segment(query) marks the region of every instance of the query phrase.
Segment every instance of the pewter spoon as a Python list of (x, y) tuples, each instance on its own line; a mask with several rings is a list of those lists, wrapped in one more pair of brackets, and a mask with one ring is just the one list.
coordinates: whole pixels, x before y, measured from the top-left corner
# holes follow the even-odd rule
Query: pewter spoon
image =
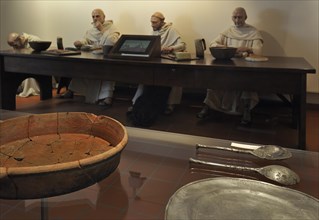
[(242, 149), (230, 147), (214, 146), (209, 146), (200, 144), (196, 144), (196, 149), (201, 148), (217, 149), (221, 150), (225, 150), (242, 153), (249, 153), (253, 155), (263, 159), (274, 160), (280, 160), (289, 158), (292, 156), (291, 152), (286, 149), (279, 146), (273, 145), (264, 145), (259, 147), (255, 149)]
[(290, 169), (283, 166), (277, 165), (272, 165), (266, 166), (259, 168), (245, 167), (241, 166), (229, 165), (211, 162), (204, 161), (191, 158), (190, 157), (189, 161), (194, 163), (207, 165), (211, 166), (215, 166), (234, 169), (244, 171), (254, 171), (259, 173), (269, 179), (275, 181), (284, 185), (292, 185), (296, 184), (300, 182), (300, 180), (299, 176), (295, 172)]

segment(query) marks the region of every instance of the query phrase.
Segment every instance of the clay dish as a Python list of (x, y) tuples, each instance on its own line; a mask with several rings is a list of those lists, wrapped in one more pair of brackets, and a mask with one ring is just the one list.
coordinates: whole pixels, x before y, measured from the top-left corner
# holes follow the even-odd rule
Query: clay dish
[(31, 199), (42, 198), (60, 195), (76, 191), (94, 184), (110, 175), (117, 167), (120, 161), (120, 156), (122, 151), (126, 145), (128, 140), (127, 132), (124, 126), (116, 120), (106, 116), (97, 116), (93, 114), (77, 112), (65, 112), (61, 113), (54, 113), (30, 115), (7, 120), (0, 122), (0, 198), (5, 199)]

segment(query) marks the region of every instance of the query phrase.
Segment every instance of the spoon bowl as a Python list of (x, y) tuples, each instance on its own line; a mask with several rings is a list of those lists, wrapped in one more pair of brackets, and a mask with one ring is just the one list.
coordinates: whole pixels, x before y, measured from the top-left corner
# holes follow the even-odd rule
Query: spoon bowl
[(270, 165), (260, 168), (256, 168), (256, 171), (263, 175), (269, 179), (273, 180), (280, 183), (284, 185), (292, 185), (296, 184), (300, 182), (300, 178), (299, 177), (295, 172), (290, 169), (283, 166), (277, 165)]
[(292, 156), (291, 152), (284, 148), (274, 145), (265, 145), (251, 151), (251, 154), (264, 159), (272, 160), (276, 160), (287, 159), (291, 157)]

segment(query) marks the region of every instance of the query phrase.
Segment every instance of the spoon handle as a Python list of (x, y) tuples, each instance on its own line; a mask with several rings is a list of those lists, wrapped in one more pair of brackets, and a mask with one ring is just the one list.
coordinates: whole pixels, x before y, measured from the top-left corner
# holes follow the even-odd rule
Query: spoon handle
[(246, 171), (252, 171), (259, 172), (259, 170), (255, 168), (239, 166), (223, 164), (211, 162), (200, 160), (195, 159), (193, 158), (189, 158), (189, 161), (194, 163), (206, 165), (213, 166), (228, 168), (237, 170)]
[(251, 153), (251, 150), (245, 149), (241, 149), (230, 147), (215, 146), (209, 145), (196, 144), (196, 149), (203, 148), (212, 149), (225, 150), (234, 152), (245, 153)]

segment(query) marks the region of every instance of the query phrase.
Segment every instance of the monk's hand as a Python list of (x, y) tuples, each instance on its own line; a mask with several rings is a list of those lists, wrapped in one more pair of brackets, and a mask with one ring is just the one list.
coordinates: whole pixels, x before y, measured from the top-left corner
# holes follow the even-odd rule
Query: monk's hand
[(162, 53), (166, 53), (167, 54), (168, 53), (172, 53), (174, 49), (173, 47), (163, 47), (162, 49)]
[(246, 57), (253, 53), (252, 49), (247, 47), (241, 47), (237, 48), (237, 49), (236, 53), (238, 57)]
[(81, 41), (78, 40), (74, 42), (74, 46), (77, 48), (81, 48), (82, 44)]
[(247, 47), (241, 47), (237, 48), (237, 53), (242, 53), (246, 52), (249, 53), (247, 54), (252, 53), (252, 49)]
[(94, 27), (95, 27), (100, 31), (104, 30), (103, 29), (103, 24), (99, 21), (97, 21), (93, 23)]

